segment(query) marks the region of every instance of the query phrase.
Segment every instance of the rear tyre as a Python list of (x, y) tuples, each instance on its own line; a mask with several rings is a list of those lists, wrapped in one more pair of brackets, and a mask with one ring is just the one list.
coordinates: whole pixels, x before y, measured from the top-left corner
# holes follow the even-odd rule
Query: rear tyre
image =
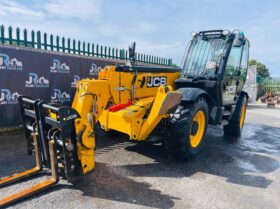
[(243, 129), (246, 114), (247, 104), (247, 99), (246, 95), (242, 93), (240, 96), (236, 105), (236, 107), (232, 116), (228, 124), (224, 126), (224, 134), (229, 136), (238, 137), (241, 135), (242, 127)]
[(199, 96), (192, 105), (180, 105), (176, 111), (171, 118), (171, 123), (167, 130), (168, 132), (168, 136), (165, 141), (166, 148), (170, 153), (178, 159), (184, 160), (190, 158), (194, 157), (196, 153), (200, 150), (202, 146), (204, 141), (204, 137), (207, 129), (208, 121), (208, 110), (207, 103), (205, 99)]

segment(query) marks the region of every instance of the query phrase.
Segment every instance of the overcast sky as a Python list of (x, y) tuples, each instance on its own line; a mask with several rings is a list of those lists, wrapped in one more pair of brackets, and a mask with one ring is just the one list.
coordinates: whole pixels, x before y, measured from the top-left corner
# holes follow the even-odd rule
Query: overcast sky
[(99, 43), (104, 45), (122, 48), (126, 48), (133, 41), (137, 42), (137, 51), (154, 55), (172, 58), (175, 63), (180, 65), (184, 50), (190, 38), (189, 32), (212, 29), (239, 29), (243, 31), (251, 43), (251, 49), (250, 58), (254, 58), (266, 64), (273, 76), (280, 76), (280, 55), (279, 51), (280, 47), (280, 1), (274, 0), (246, 0), (159, 0), (47, 0), (43, 1), (39, 0), (0, 0), (0, 24), (16, 27), (38, 30), (56, 35), (73, 38), (92, 43)]

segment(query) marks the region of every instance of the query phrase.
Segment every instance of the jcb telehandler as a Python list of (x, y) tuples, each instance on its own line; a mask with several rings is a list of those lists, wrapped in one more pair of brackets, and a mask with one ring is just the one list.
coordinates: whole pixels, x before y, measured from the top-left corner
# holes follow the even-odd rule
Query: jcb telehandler
[(208, 124), (223, 124), (225, 134), (236, 136), (240, 135), (244, 122), (248, 95), (242, 89), (246, 78), (248, 61), (249, 43), (242, 32), (236, 31), (231, 32), (226, 30), (214, 30), (194, 33), (181, 68), (150, 66), (140, 66), (135, 63), (135, 43), (129, 49), (130, 61), (125, 65), (108, 66), (99, 72), (98, 79), (84, 79), (77, 83), (75, 96), (72, 107), (61, 106), (47, 103), (38, 99), (34, 100), (28, 97), (20, 96), (19, 101), (24, 124), (25, 135), (29, 154), (35, 153), (36, 167), (31, 169), (0, 180), (1, 185), (8, 184), (27, 177), (46, 169), (51, 169), (52, 177), (48, 180), (38, 184), (28, 189), (0, 200), (1, 207), (47, 188), (57, 183), (60, 177), (70, 178), (73, 174), (81, 172), (84, 174), (90, 172), (94, 167), (95, 134), (94, 129), (97, 124), (106, 132), (115, 131), (127, 134), (131, 140), (141, 141), (146, 140), (153, 134), (163, 139), (164, 144), (169, 152), (179, 159), (184, 159), (194, 156), (202, 147)]

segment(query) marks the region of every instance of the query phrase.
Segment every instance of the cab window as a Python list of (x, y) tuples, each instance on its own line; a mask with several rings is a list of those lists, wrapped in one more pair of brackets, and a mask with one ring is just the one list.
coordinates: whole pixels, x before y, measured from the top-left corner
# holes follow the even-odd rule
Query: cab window
[(245, 80), (246, 78), (248, 66), (249, 50), (249, 44), (247, 40), (246, 41), (244, 47), (243, 45), (243, 50), (241, 63), (240, 70), (240, 76)]
[(226, 67), (225, 74), (225, 76), (237, 76), (240, 68), (240, 64), (242, 53), (242, 47), (236, 47), (232, 46), (232, 47), (228, 60)]

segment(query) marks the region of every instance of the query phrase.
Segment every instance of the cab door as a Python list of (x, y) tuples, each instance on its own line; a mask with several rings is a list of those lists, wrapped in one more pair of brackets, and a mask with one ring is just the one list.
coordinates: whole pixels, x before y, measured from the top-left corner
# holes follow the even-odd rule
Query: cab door
[(238, 47), (232, 46), (231, 51), (229, 56), (224, 74), (223, 85), (223, 103), (224, 105), (236, 103), (235, 99), (237, 94), (240, 93), (242, 89), (245, 82), (247, 72), (248, 62), (248, 50), (249, 44), (247, 40), (246, 40), (242, 46)]

